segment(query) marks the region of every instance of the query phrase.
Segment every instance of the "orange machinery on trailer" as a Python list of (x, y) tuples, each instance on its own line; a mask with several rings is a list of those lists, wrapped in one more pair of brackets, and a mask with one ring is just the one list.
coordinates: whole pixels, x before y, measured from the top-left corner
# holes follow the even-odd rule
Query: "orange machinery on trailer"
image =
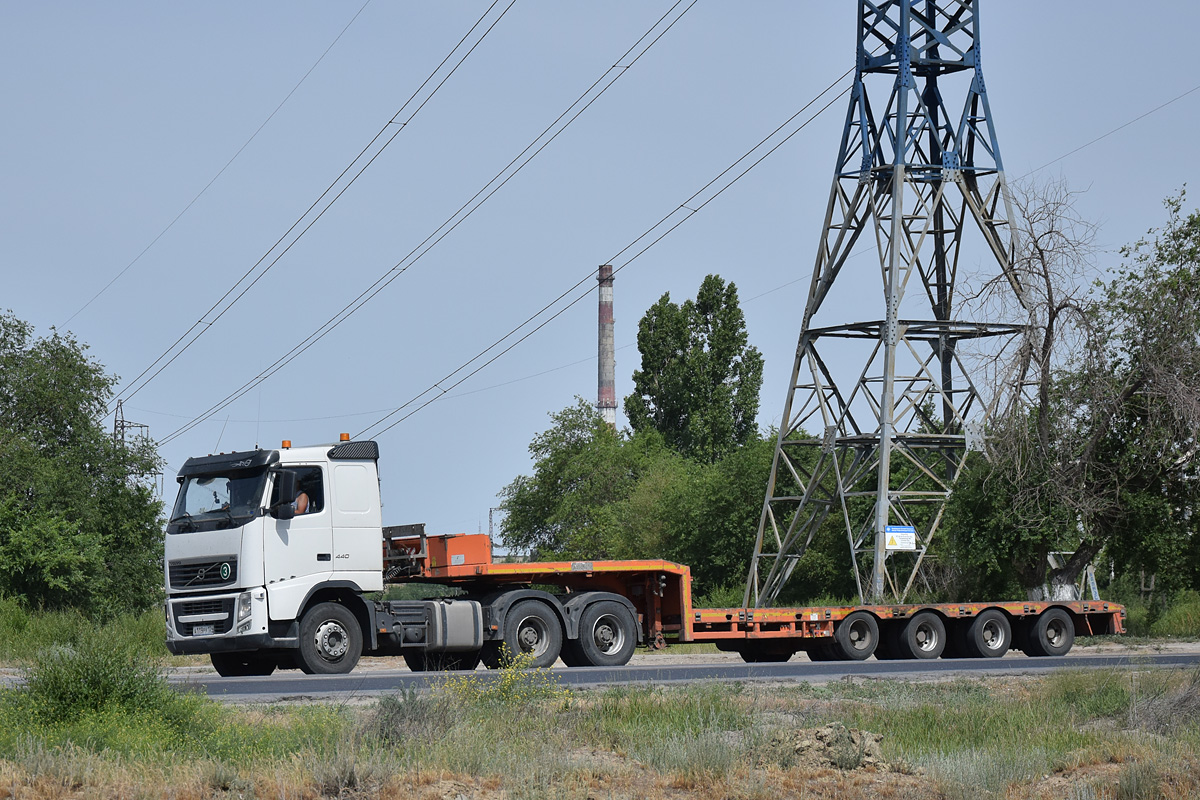
[(693, 607), (690, 567), (662, 560), (532, 562), (495, 560), (487, 534), (425, 535), (422, 525), (385, 528), (385, 579), (390, 582), (427, 582), (456, 586), (474, 594), (514, 585), (542, 585), (558, 587), (566, 592), (605, 591), (626, 597), (636, 608), (643, 641), (658, 649), (670, 643), (707, 642), (742, 655), (746, 661), (783, 661), (803, 650), (814, 660), (882, 658), (932, 658), (940, 656), (999, 657), (1014, 646), (1030, 655), (1059, 656), (1069, 651), (1076, 635), (1124, 634), (1125, 607), (1104, 601), (1054, 601), (836, 606), (832, 607), (699, 609)]

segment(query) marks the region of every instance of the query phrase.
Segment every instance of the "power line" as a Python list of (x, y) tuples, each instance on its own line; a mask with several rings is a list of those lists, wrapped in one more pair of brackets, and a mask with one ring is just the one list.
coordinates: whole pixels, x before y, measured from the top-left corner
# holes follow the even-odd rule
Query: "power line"
[[(614, 275), (626, 267), (718, 197), (803, 129), (849, 91), (849, 86), (834, 96), (810, 117), (773, 144), (747, 166), (713, 192), (709, 193), (712, 188), (770, 143), (784, 130), (853, 72), (853, 68), (844, 73), (754, 146), (677, 207), (605, 262), (612, 263), (647, 239), (648, 243), (613, 270)], [(576, 283), (496, 341), (441, 379), (357, 434), (356, 439), (377, 428), (371, 437), (378, 437), (454, 389), (539, 331), (590, 294), (590, 287), (504, 348), (463, 376), (445, 386), (449, 381), (528, 326), (596, 275), (598, 271), (592, 270)], [(428, 395), (432, 395), (410, 411), (383, 427), (379, 426)], [(656, 237), (655, 232), (665, 227)]]
[(161, 442), (168, 443), (213, 416), (290, 363), (327, 335), (406, 271), (451, 233), (511, 180), (638, 62), (699, 0), (692, 0), (682, 11), (675, 13), (685, 0), (679, 0), (570, 105), (502, 169), (437, 228), (392, 267), (307, 337), (265, 369), (189, 422), (167, 435)]
[(329, 45), (275, 108), (233, 155), (189, 202), (184, 207), (136, 256), (60, 326), (63, 328), (98, 299), (147, 253), (190, 209), (225, 172), (282, 108), (328, 54), (371, 2), (366, 0), (360, 8)]
[[(220, 319), (284, 256), (354, 183), (426, 105), (488, 35), (517, 1), (512, 0), (403, 122), (396, 121), (405, 110), (421, 93), (484, 21), (501, 0), (495, 0), (404, 104), (309, 207), (262, 256), (204, 314), (118, 394), (118, 399), (130, 399), (160, 374)], [(329, 201), (264, 268), (258, 269), (279, 247), (336, 188), (335, 193)], [(352, 177), (337, 189), (348, 173), (372, 150), (371, 155)], [(384, 134), (393, 127), (393, 131), (384, 139)], [(382, 138), (382, 145), (375, 146)], [(216, 311), (212, 319), (206, 319)]]
[(1025, 173), (1021, 178), (1028, 176), (1067, 158), (1093, 145), (1156, 112), (1169, 106), (1200, 89), (1200, 85), (1196, 85), (1183, 93), (1151, 109), (1098, 137), (1072, 150), (1067, 153)]

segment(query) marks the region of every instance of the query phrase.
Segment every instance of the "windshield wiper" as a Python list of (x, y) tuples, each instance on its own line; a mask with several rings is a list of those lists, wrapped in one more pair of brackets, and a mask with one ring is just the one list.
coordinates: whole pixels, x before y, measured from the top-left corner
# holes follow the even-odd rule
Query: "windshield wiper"
[(183, 513), (169, 520), (169, 524), (173, 524), (183, 522), (181, 526), (181, 530), (196, 530), (196, 525), (191, 514), (184, 511)]

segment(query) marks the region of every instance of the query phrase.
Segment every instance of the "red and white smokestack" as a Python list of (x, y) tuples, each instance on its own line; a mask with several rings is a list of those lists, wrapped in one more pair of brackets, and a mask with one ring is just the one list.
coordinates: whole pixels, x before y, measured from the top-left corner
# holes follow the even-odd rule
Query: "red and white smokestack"
[(604, 421), (616, 428), (615, 367), (613, 300), (613, 270), (611, 265), (600, 265), (598, 274), (599, 292), (598, 355), (598, 400), (597, 407)]

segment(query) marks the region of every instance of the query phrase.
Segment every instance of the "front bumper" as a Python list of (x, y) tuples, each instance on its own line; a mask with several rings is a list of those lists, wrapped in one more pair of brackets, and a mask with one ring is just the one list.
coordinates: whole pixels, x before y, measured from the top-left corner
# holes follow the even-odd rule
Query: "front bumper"
[(166, 605), (166, 642), (169, 652), (176, 655), (294, 648), (298, 645), (297, 632), (292, 630), (272, 630), (273, 626), (268, 621), (267, 596), (263, 588), (208, 595), (176, 595), (168, 598)]

